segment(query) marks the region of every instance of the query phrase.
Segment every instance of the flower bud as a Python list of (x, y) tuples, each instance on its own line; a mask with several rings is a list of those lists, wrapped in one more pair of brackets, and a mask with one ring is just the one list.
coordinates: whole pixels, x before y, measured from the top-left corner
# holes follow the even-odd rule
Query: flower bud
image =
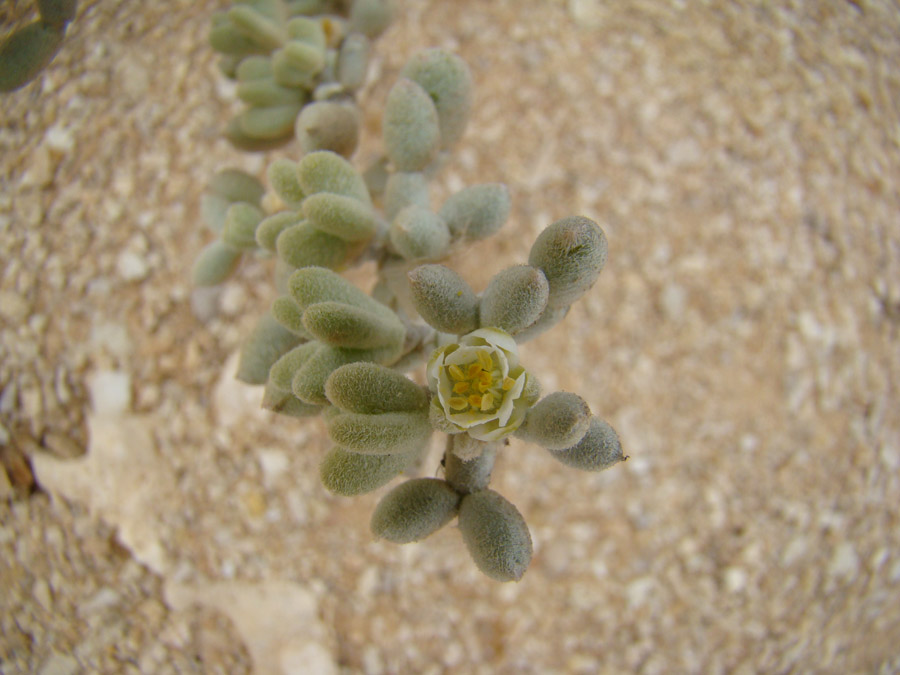
[(498, 581), (519, 581), (530, 563), (533, 550), (529, 530), (523, 518), (514, 505), (493, 490), (486, 489), (463, 496), (459, 509), (459, 529), (466, 545), (476, 565), (484, 574)]
[(372, 516), (371, 529), (375, 536), (396, 543), (409, 543), (423, 539), (435, 532), (445, 525), (456, 515), (461, 497), (443, 480), (431, 478), (421, 478), (409, 480), (395, 487), (380, 500)]

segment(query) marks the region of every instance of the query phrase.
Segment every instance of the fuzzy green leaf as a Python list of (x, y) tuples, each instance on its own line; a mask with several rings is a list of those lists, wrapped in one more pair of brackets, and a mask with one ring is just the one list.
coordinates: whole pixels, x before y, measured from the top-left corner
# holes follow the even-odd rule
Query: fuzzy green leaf
[(405, 207), (414, 205), (426, 209), (430, 209), (430, 199), (428, 189), (428, 181), (424, 174), (419, 172), (394, 172), (387, 181), (384, 193), (385, 214), (388, 220), (392, 221)]
[(272, 140), (290, 137), (293, 131), (296, 118), (302, 108), (302, 102), (262, 107), (250, 107), (238, 116), (241, 131), (250, 138), (262, 140)]
[(400, 373), (387, 367), (371, 363), (352, 363), (336, 369), (326, 381), (325, 392), (329, 401), (341, 410), (357, 413), (370, 414), (378, 414), (392, 412), (424, 411), (428, 404), (428, 397), (425, 389)]
[(367, 295), (353, 284), (333, 271), (319, 267), (309, 267), (295, 271), (289, 282), (289, 292), (294, 301), (303, 309), (318, 303), (332, 301), (346, 304), (361, 308), (382, 316), (393, 317), (399, 321), (393, 311)]
[(429, 49), (414, 55), (403, 69), (401, 75), (414, 81), (426, 91), (434, 103), (439, 119), (442, 148), (448, 148), (455, 144), (464, 133), (472, 106), (473, 86), (471, 74), (467, 65), (462, 59), (448, 51), (440, 49)]
[(392, 16), (390, 5), (384, 0), (355, 0), (352, 4), (350, 15), (350, 30), (365, 35), (370, 38), (374, 38), (381, 34), (390, 24)]
[(280, 158), (273, 161), (269, 166), (267, 170), (268, 181), (279, 198), (289, 207), (293, 209), (299, 209), (305, 197), (304, 193), (299, 181), (298, 164), (287, 159)]
[(480, 322), (482, 327), (497, 327), (514, 336), (519, 332), (534, 323), (541, 315), (546, 307), (549, 295), (549, 283), (540, 269), (526, 265), (519, 265), (505, 269), (494, 276), (481, 296), (480, 313)]
[(259, 321), (244, 344), (241, 352), (238, 370), (236, 378), (248, 384), (266, 384), (271, 366), (284, 354), (299, 344), (302, 339), (281, 326), (270, 314), (266, 314)]
[(464, 496), (459, 507), (459, 528), (465, 543), (475, 563), (484, 574), (498, 581), (519, 581), (531, 561), (533, 549), (529, 530), (523, 518), (514, 505), (493, 490), (486, 489)]
[(314, 342), (306, 342), (295, 347), (283, 355), (271, 366), (268, 377), (268, 383), (280, 391), (291, 393), (292, 389), (292, 382), (296, 373), (313, 355), (320, 347)]
[(586, 402), (578, 395), (566, 392), (555, 392), (550, 394), (528, 410), (524, 423), (515, 434), (520, 437), (550, 450), (561, 450), (572, 447), (579, 443), (587, 432), (591, 423), (591, 412)]
[(271, 308), (271, 312), (274, 318), (283, 326), (293, 333), (304, 338), (311, 339), (312, 337), (303, 325), (302, 318), (303, 314), (301, 310), (291, 298), (282, 296), (276, 299), (273, 303)]
[(336, 153), (329, 151), (319, 151), (306, 154), (299, 163), (298, 172), (300, 183), (305, 193), (310, 195), (322, 192), (327, 192), (352, 197), (370, 206), (371, 200), (363, 178), (349, 162)]
[(443, 480), (431, 478), (422, 478), (407, 481), (394, 488), (381, 499), (372, 516), (371, 529), (375, 536), (396, 543), (409, 543), (423, 539), (443, 527), (456, 515), (461, 497)]
[(581, 440), (575, 446), (562, 450), (551, 450), (551, 454), (561, 462), (574, 468), (589, 471), (602, 471), (626, 459), (622, 452), (620, 442), (614, 429), (607, 422), (595, 417), (590, 419), (590, 424), (587, 432)]
[(239, 250), (247, 250), (254, 249), (258, 246), (255, 235), (257, 226), (263, 218), (264, 213), (257, 207), (245, 202), (238, 202), (231, 205), (226, 212), (224, 226), (222, 233), (222, 241), (227, 245)]
[(450, 241), (450, 233), (444, 220), (436, 214), (425, 208), (413, 205), (407, 207), (400, 212), (394, 220), (389, 230), (390, 242), (395, 251), (408, 260), (432, 260), (440, 258), (446, 254)]
[(357, 199), (337, 194), (319, 193), (310, 196), (303, 202), (303, 212), (311, 225), (326, 233), (351, 243), (367, 241), (374, 236), (377, 226), (375, 213), (371, 207)]
[(233, 146), (246, 151), (257, 152), (267, 151), (284, 145), (291, 140), (291, 135), (289, 130), (285, 135), (275, 138), (260, 138), (251, 136), (244, 132), (242, 125), (242, 113), (229, 121), (223, 134)]
[(54, 26), (37, 21), (8, 35), (0, 45), (0, 92), (10, 92), (23, 86), (36, 77), (51, 61), (61, 46), (65, 31), (65, 24)]
[(238, 97), (247, 104), (252, 106), (267, 107), (291, 104), (303, 104), (306, 98), (305, 93), (300, 89), (284, 87), (275, 82), (274, 78), (260, 78), (238, 84), (236, 92)]
[(236, 29), (243, 35), (264, 50), (269, 51), (279, 48), (284, 42), (286, 38), (286, 33), (276, 22), (250, 7), (245, 5), (237, 5), (228, 10), (227, 15)]
[(442, 332), (457, 334), (464, 334), (475, 330), (479, 324), (479, 301), (470, 287), (457, 273), (442, 265), (423, 265), (412, 270), (408, 275), (416, 310), (428, 324)]
[(195, 286), (213, 286), (224, 282), (236, 269), (241, 257), (241, 252), (225, 244), (221, 241), (216, 240), (205, 247), (198, 256), (192, 268), (192, 279)]
[(370, 41), (363, 35), (359, 33), (352, 33), (345, 38), (340, 48), (337, 64), (337, 79), (346, 91), (354, 91), (362, 87), (366, 78), (370, 47)]
[(334, 442), (345, 449), (363, 454), (373, 454), (378, 455), (404, 453), (423, 447), (432, 431), (425, 410), (418, 412), (394, 412), (371, 415), (347, 412), (334, 415), (327, 420), (328, 433)]
[(271, 252), (276, 252), (276, 244), (278, 236), (286, 229), (291, 226), (299, 223), (302, 219), (301, 215), (294, 211), (283, 211), (264, 218), (257, 226), (255, 234), (256, 241), (259, 246)]
[(259, 205), (265, 193), (265, 189), (258, 179), (248, 173), (235, 169), (226, 169), (215, 174), (209, 185), (209, 190), (213, 193), (220, 196), (230, 202), (246, 202), (255, 206)]
[(299, 41), (323, 53), (326, 48), (326, 37), (321, 22), (314, 19), (302, 17), (297, 17), (290, 20), (286, 25), (287, 33), (290, 39)]
[(242, 59), (236, 69), (236, 77), (239, 82), (243, 83), (247, 83), (259, 80), (271, 80), (273, 77), (273, 71), (271, 59), (266, 56), (258, 55), (254, 55)]
[(343, 349), (315, 343), (319, 345), (317, 350), (313, 354), (296, 373), (291, 386), (292, 391), (296, 397), (307, 403), (323, 405), (329, 403), (325, 394), (325, 382), (334, 370), (346, 364), (362, 360), (367, 360), (367, 353), (361, 350)]
[(77, 0), (38, 0), (37, 3), (39, 13), (42, 21), (46, 24), (54, 26), (60, 26), (74, 19), (77, 11)]
[(470, 186), (451, 196), (438, 212), (446, 221), (454, 239), (461, 237), (471, 241), (484, 239), (498, 231), (507, 220), (511, 207), (508, 188), (504, 184), (495, 183)]
[(393, 320), (389, 317), (350, 305), (331, 301), (310, 305), (303, 313), (303, 325), (309, 333), (322, 342), (333, 346), (354, 349), (372, 349), (394, 345), (402, 345), (405, 329), (401, 322)]
[(386, 152), (396, 170), (408, 172), (421, 170), (428, 166), (436, 156), (440, 147), (441, 139), (437, 112), (433, 102), (426, 91), (410, 79), (400, 79), (391, 90), (388, 96), (383, 115), (383, 136)]
[(554, 222), (541, 233), (533, 244), (529, 257), (529, 264), (542, 270), (547, 278), (550, 286), (548, 307), (552, 309), (569, 306), (592, 286), (598, 277), (607, 259), (607, 241), (602, 229), (594, 222), (582, 216), (574, 216)]
[(331, 450), (323, 460), (320, 466), (320, 473), (323, 484), (330, 492), (343, 496), (354, 496), (368, 493), (381, 487), (408, 468), (420, 454), (418, 450), (405, 454), (381, 455), (362, 455), (338, 447)]
[(321, 266), (331, 268), (340, 268), (346, 259), (348, 249), (347, 245), (343, 240), (323, 232), (304, 221), (286, 228), (280, 233), (276, 241), (276, 250), (279, 257), (294, 268), (300, 268), (312, 266)]
[(319, 101), (305, 106), (296, 122), (295, 132), (304, 153), (326, 150), (330, 150), (346, 157), (350, 157), (356, 149), (359, 137), (359, 112), (354, 104)]

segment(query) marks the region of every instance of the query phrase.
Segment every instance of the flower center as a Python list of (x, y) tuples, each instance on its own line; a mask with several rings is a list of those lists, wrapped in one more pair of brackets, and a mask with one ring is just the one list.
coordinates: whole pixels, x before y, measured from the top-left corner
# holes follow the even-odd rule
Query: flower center
[(449, 407), (456, 412), (464, 412), (470, 410), (486, 413), (496, 412), (502, 402), (504, 393), (512, 388), (516, 381), (511, 378), (503, 376), (496, 356), (486, 349), (478, 349), (475, 361), (465, 364), (445, 366), (453, 384), (452, 395), (448, 402)]

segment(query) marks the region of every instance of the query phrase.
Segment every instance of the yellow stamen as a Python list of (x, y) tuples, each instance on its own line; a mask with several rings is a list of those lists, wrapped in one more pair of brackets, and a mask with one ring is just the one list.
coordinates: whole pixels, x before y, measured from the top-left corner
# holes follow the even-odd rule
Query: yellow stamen
[(479, 408), (482, 403), (482, 397), (477, 394), (473, 394), (468, 397), (468, 402), (472, 407)]
[(493, 407), (493, 395), (490, 393), (486, 393), (482, 398), (481, 404), (480, 408), (483, 413), (489, 410)]
[(476, 363), (473, 363), (468, 366), (468, 379), (472, 379), (479, 375), (483, 371), (480, 365)]
[(478, 377), (479, 382), (489, 386), (493, 384), (493, 379), (490, 373), (486, 372), (481, 372)]
[(466, 393), (470, 388), (470, 382), (457, 382), (453, 388), (453, 393), (460, 394)]
[(509, 391), (515, 384), (515, 380), (509, 377), (505, 377), (502, 384), (502, 389), (505, 391)]
[(466, 398), (460, 397), (451, 397), (449, 400), (449, 406), (454, 410), (463, 410), (470, 406)]
[(454, 364), (449, 366), (448, 370), (452, 378), (456, 380), (466, 380), (466, 375), (459, 366)]
[(491, 358), (487, 351), (483, 350), (479, 350), (477, 353), (477, 358), (478, 362), (483, 370), (488, 371), (492, 370), (493, 364)]
[(476, 386), (479, 392), (483, 393), (487, 392), (490, 388), (492, 383), (484, 383), (483, 381), (479, 383)]

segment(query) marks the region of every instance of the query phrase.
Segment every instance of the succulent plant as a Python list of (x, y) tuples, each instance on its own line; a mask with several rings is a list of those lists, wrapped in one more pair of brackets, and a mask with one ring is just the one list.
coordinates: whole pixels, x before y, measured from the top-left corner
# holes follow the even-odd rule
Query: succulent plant
[(77, 8), (77, 0), (37, 0), (39, 19), (9, 34), (0, 45), (0, 92), (9, 92), (21, 88), (36, 77), (50, 62), (59, 50), (69, 23), (74, 19)]
[[(582, 397), (562, 391), (542, 397), (537, 378), (520, 362), (518, 345), (553, 327), (596, 281), (607, 259), (607, 241), (599, 225), (584, 217), (567, 217), (548, 226), (533, 244), (527, 262), (499, 271), (479, 295), (456, 272), (438, 263), (453, 251), (499, 232), (510, 212), (509, 191), (499, 182), (470, 186), (450, 196), (438, 209), (432, 205), (427, 184), (464, 133), (472, 102), (472, 78), (464, 61), (450, 52), (432, 48), (412, 57), (388, 94), (383, 115), (384, 156), (362, 173), (351, 162), (350, 130), (356, 124), (330, 101), (308, 105), (299, 116), (298, 136), (304, 155), (297, 161), (279, 157), (269, 165), (266, 177), (282, 209), (268, 214), (262, 208), (263, 187), (255, 178), (230, 169), (215, 176), (203, 201), (204, 219), (220, 237), (204, 250), (194, 268), (197, 284), (220, 284), (246, 252), (275, 256), (278, 295), (243, 348), (238, 377), (248, 383), (265, 385), (264, 407), (296, 418), (321, 414), (333, 446), (320, 465), (322, 484), (337, 495), (354, 496), (374, 491), (421, 463), (434, 433), (447, 434), (441, 478), (408, 478), (381, 497), (370, 523), (374, 535), (399, 544), (421, 540), (455, 519), (475, 564), (488, 576), (501, 581), (520, 580), (532, 557), (532, 541), (523, 517), (509, 501), (489, 487), (495, 458), (512, 436), (542, 446), (565, 465), (598, 472), (624, 459), (615, 430), (592, 414)], [(387, 15), (379, 1), (353, 2), (347, 19), (328, 30), (332, 18), (276, 20), (287, 6), (273, 2), (241, 2), (216, 22), (214, 43), (244, 58), (234, 69), (240, 82), (265, 81), (267, 87), (311, 87), (318, 73), (353, 72), (353, 82), (362, 79), (355, 63), (330, 71), (328, 50), (356, 49), (346, 26), (383, 25)], [(374, 261), (378, 280), (369, 296), (338, 273), (365, 260)], [(332, 10), (329, 2), (290, 3), (290, 12)], [(424, 386), (404, 374), (425, 364)], [(255, 110), (299, 104), (272, 98)], [(310, 63), (306, 80), (298, 75), (303, 57)], [(332, 146), (324, 150), (313, 140), (327, 138)], [(273, 48), (276, 54), (266, 61), (259, 55)]]
[(391, 17), (390, 6), (384, 0), (355, 0), (350, 4), (321, 0), (234, 0), (231, 8), (214, 15), (209, 44), (222, 55), (219, 69), (237, 82), (237, 96), (247, 106), (228, 125), (224, 135), (239, 149), (263, 151), (282, 146), (297, 137), (304, 152), (327, 149), (348, 157), (352, 155), (358, 142), (359, 114), (353, 95), (364, 83), (371, 41), (387, 28)]

